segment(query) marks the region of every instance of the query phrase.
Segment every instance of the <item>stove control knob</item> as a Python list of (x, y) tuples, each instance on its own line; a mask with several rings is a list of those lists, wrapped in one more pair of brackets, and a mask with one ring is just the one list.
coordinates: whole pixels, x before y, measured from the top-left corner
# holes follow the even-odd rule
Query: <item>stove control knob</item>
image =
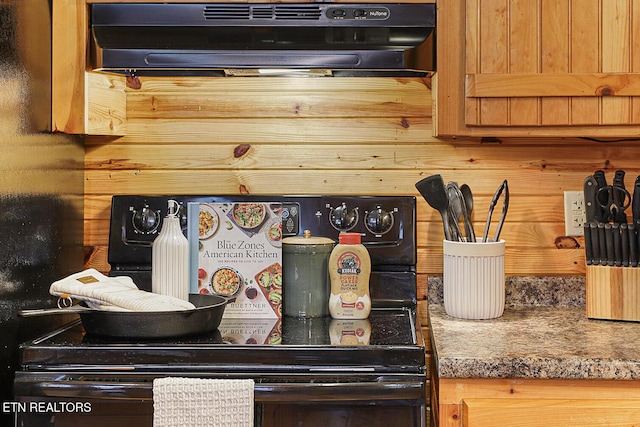
[(345, 203), (340, 204), (342, 205), (333, 209), (330, 214), (329, 217), (331, 225), (338, 230), (343, 231), (347, 231), (352, 229), (357, 224), (358, 218), (358, 213), (357, 208), (353, 209), (348, 208)]
[(146, 234), (150, 234), (156, 232), (158, 228), (160, 221), (160, 211), (153, 211), (147, 204), (140, 210), (133, 210), (133, 216), (132, 220), (134, 229), (140, 233)]
[(394, 219), (393, 214), (384, 210), (378, 205), (374, 210), (367, 212), (364, 219), (366, 228), (372, 233), (377, 235), (381, 235), (386, 233), (392, 229), (394, 223)]

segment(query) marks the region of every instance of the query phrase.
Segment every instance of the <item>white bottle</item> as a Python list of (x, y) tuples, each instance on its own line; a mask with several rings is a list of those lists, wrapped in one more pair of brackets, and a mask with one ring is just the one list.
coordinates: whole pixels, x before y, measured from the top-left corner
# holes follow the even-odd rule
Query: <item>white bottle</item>
[(152, 244), (152, 291), (159, 294), (172, 296), (188, 301), (189, 285), (189, 248), (188, 241), (182, 232), (178, 215), (179, 205), (175, 200), (168, 200), (168, 214), (164, 219), (161, 231)]
[(361, 235), (357, 233), (343, 233), (339, 233), (339, 243), (333, 249), (329, 258), (329, 271), (331, 283), (331, 291), (329, 301), (329, 309), (331, 317), (335, 319), (367, 319), (371, 310), (371, 303), (369, 285), (371, 266), (370, 256), (367, 249), (361, 242)]

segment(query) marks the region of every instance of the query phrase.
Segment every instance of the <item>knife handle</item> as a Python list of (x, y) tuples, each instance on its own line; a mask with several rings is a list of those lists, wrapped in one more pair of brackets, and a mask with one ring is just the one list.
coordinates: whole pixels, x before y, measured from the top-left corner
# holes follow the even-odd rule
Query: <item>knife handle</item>
[(598, 228), (597, 223), (591, 222), (589, 225), (591, 239), (592, 265), (596, 265), (600, 264), (601, 260), (601, 254), (600, 250)]
[(612, 185), (617, 186), (624, 188), (625, 188), (624, 182), (625, 172), (624, 170), (616, 170), (615, 173)]
[(596, 201), (596, 195), (597, 183), (593, 175), (590, 175), (585, 178), (583, 185), (583, 191), (585, 206), (586, 222), (591, 223), (597, 219), (598, 209), (599, 211), (599, 206)]
[(607, 255), (606, 236), (605, 227), (604, 223), (599, 222), (597, 225), (598, 229), (599, 255), (600, 253), (600, 265), (607, 265)]
[(604, 224), (605, 234), (605, 239), (607, 259), (607, 265), (612, 266), (615, 264), (615, 257), (614, 242), (613, 229), (611, 223)]
[(622, 254), (622, 248), (620, 226), (618, 223), (614, 223), (611, 228), (611, 232), (613, 240), (614, 256), (614, 266), (621, 266), (623, 257)]
[(638, 238), (636, 234), (636, 227), (634, 223), (628, 225), (629, 242), (630, 258), (630, 263), (632, 267), (638, 267)]
[(632, 207), (633, 224), (637, 224), (640, 219), (640, 174), (636, 179), (634, 185), (632, 198), (632, 202), (631, 209)]
[(612, 185), (617, 186), (624, 188), (625, 188), (624, 182), (625, 172), (624, 170), (617, 170), (615, 173)]
[[(625, 175), (625, 170), (616, 170), (612, 185), (620, 188), (625, 189), (624, 179)], [(619, 208), (615, 213), (614, 222), (620, 224), (627, 222), (627, 218), (623, 208), (620, 205)], [(619, 202), (619, 205), (623, 204), (624, 200)], [(631, 203), (631, 200), (628, 201)]]
[(630, 243), (628, 227), (629, 226), (625, 223), (621, 224), (620, 225), (621, 245), (622, 251), (622, 265), (627, 268), (630, 264)]
[(584, 227), (585, 249), (585, 259), (586, 265), (593, 265), (593, 250), (592, 246), (591, 237), (590, 225), (586, 222), (583, 227)]
[[(598, 170), (594, 172), (593, 176), (596, 182), (596, 187), (593, 194), (597, 194), (600, 189), (607, 186), (606, 178), (605, 174), (603, 170)], [(608, 215), (608, 212), (601, 206), (597, 203), (596, 210), (596, 220), (599, 222), (604, 222)]]

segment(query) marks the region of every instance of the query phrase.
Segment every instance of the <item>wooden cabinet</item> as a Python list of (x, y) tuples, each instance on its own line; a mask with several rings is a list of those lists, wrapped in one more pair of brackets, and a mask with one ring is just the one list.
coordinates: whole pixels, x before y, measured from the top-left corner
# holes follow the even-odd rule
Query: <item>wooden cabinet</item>
[(434, 129), (437, 135), (506, 136), (553, 136), (636, 137), (640, 132), (640, 3), (636, 0), (541, 0), (536, 2), (521, 0), (438, 0), (437, 77), (435, 88), (436, 122)]
[(636, 426), (640, 416), (640, 381), (612, 380), (501, 379), (455, 379), (448, 378), (437, 381), (437, 393), (431, 394), (438, 397), (438, 402), (432, 402), (439, 427), (466, 427), (523, 426), (534, 427), (553, 426), (576, 427), (608, 425), (613, 426)]

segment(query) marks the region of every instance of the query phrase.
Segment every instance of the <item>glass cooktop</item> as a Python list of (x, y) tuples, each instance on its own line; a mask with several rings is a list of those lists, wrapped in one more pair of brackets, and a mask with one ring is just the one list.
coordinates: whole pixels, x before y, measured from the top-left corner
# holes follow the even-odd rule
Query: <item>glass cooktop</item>
[(382, 309), (373, 309), (367, 320), (337, 320), (329, 317), (304, 319), (285, 317), (281, 320), (275, 319), (224, 319), (216, 331), (204, 335), (158, 340), (127, 340), (85, 334), (80, 320), (20, 346), (22, 369), (26, 369), (84, 369), (102, 369), (106, 366), (115, 370), (163, 369), (170, 365), (174, 368), (216, 364), (231, 367), (247, 367), (259, 362), (262, 369), (313, 369), (323, 365), (340, 366), (373, 366), (377, 370), (381, 370), (424, 365), (424, 342), (414, 309), (406, 308)]

